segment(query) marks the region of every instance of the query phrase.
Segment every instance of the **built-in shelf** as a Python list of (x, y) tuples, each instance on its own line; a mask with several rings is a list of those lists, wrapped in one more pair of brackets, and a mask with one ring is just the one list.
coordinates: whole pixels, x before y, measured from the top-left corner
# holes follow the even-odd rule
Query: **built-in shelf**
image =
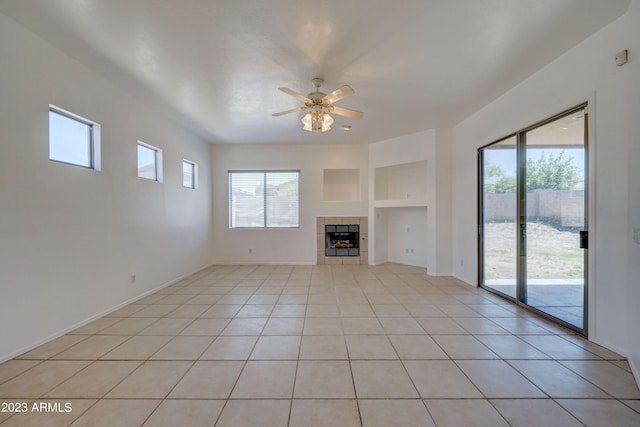
[(427, 261), (428, 224), (427, 201), (429, 194), (429, 186), (427, 160), (377, 167), (374, 171), (374, 206), (375, 256), (374, 263), (397, 262), (404, 264), (426, 267)]
[(374, 194), (375, 204), (379, 201), (395, 201), (412, 200), (410, 206), (415, 206), (416, 202), (427, 200), (427, 161), (414, 162), (382, 167), (375, 168), (375, 185)]
[(396, 199), (392, 200), (374, 200), (374, 208), (388, 208), (411, 207), (427, 207), (427, 203), (426, 200), (418, 199)]

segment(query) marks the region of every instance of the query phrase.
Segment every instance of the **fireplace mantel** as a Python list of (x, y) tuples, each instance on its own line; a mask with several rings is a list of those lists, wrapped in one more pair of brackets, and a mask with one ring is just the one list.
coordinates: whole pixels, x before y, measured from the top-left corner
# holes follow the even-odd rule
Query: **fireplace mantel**
[[(317, 265), (351, 265), (368, 264), (368, 217), (317, 217), (317, 226), (316, 230), (317, 238)], [(325, 256), (326, 238), (325, 229), (325, 225), (359, 225), (359, 256)]]

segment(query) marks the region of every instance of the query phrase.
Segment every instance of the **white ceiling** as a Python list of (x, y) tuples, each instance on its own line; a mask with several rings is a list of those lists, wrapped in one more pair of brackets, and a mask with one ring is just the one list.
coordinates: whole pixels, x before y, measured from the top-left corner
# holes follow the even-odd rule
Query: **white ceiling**
[[(214, 143), (369, 143), (436, 127), (453, 126), (530, 75), (591, 34), (626, 12), (630, 0), (214, 0), (1, 0), (0, 12), (10, 17), (143, 100), (170, 113), (203, 138)], [(305, 94), (313, 90), (311, 79), (317, 76), (326, 79), (322, 90), (327, 93), (346, 83), (357, 93), (335, 104), (365, 112), (363, 120), (355, 121), (337, 116), (333, 131), (317, 135), (301, 130), (300, 113), (273, 118), (270, 114), (300, 106), (300, 102), (276, 89), (282, 85)], [(340, 129), (343, 124), (353, 125), (349, 133)]]

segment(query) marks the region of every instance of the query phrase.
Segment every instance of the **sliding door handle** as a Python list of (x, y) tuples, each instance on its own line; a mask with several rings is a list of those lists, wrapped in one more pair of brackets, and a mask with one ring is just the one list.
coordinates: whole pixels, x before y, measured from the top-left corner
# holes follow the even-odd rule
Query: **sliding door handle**
[(584, 249), (588, 249), (588, 230), (581, 230), (580, 233), (580, 248)]

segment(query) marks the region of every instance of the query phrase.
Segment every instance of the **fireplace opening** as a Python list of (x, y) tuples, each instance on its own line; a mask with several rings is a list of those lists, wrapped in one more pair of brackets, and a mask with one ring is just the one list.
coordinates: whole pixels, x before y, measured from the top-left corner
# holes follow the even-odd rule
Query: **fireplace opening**
[(359, 227), (358, 223), (353, 225), (325, 225), (325, 256), (359, 256)]

